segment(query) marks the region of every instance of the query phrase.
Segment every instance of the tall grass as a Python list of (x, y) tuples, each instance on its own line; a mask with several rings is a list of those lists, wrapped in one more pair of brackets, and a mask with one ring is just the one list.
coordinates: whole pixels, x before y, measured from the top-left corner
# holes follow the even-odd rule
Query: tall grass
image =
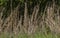
[[(28, 15), (28, 12), (27, 3), (25, 3), (24, 14), (24, 15), (19, 17), (19, 12), (20, 14), (19, 9), (19, 5), (21, 4), (18, 4), (18, 5), (15, 9), (11, 11), (10, 15), (4, 20), (3, 21), (3, 16), (2, 18), (3, 15), (3, 11), (6, 9), (4, 8), (3, 7), (2, 11), (0, 11), (0, 32), (9, 33), (15, 35), (16, 35), (16, 37), (17, 38), (17, 37), (20, 38), (24, 38), (24, 37), (28, 38), (28, 36), (26, 35), (27, 36), (23, 35), (26, 33), (27, 34), (31, 37), (29, 38), (53, 38), (51, 36), (55, 37), (54, 34), (59, 34), (60, 32), (60, 17), (59, 13), (60, 11), (60, 7), (58, 6), (54, 3), (50, 6), (46, 6), (45, 10), (44, 11), (44, 12), (39, 12), (39, 4), (36, 5), (33, 10), (32, 15)], [(22, 37), (21, 37), (17, 34), (22, 33), (23, 34)], [(35, 35), (33, 36), (35, 37), (31, 36), (30, 35), (33, 34), (31, 35), (35, 34), (37, 35)], [(41, 37), (40, 33), (42, 33), (43, 34)], [(40, 32), (39, 33), (36, 34), (36, 33), (36, 32)], [(55, 36), (58, 38), (57, 35)], [(40, 15), (38, 14), (40, 13)], [(42, 14), (41, 15), (41, 13), (42, 13)], [(50, 34), (51, 33), (53, 34)], [(5, 35), (4, 34), (4, 36), (5, 36)], [(19, 36), (17, 36), (17, 35), (18, 35)], [(4, 37), (3, 36), (3, 38), (4, 38)], [(14, 38), (15, 38), (15, 37), (14, 37)]]

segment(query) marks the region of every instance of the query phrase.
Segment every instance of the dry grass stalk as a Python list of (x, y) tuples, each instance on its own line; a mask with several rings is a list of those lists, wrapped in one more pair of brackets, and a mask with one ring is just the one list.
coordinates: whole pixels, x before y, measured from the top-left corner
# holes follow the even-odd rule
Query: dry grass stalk
[(39, 5), (36, 5), (34, 8), (34, 10), (31, 17), (29, 21), (28, 33), (29, 34), (31, 34), (35, 32), (37, 28), (37, 24), (38, 26), (37, 22), (38, 24), (37, 20), (38, 22), (37, 17), (39, 10)]
[[(10, 14), (11, 15), (6, 18), (6, 20), (3, 22), (3, 19), (1, 19), (2, 18), (3, 9), (1, 13), (1, 16), (0, 16), (0, 29), (4, 30), (4, 32), (14, 32), (16, 35), (17, 33), (22, 32), (24, 31), (25, 33), (32, 34), (32, 33), (35, 33), (37, 29), (37, 28), (40, 29), (40, 31), (41, 31), (43, 32), (46, 33), (46, 26), (48, 26), (52, 32), (60, 32), (60, 27), (59, 26), (60, 26), (59, 22), (60, 23), (60, 15), (59, 15), (59, 9), (57, 10), (57, 14), (56, 15), (54, 15), (55, 13), (54, 12), (55, 12), (54, 9), (55, 9), (55, 4), (52, 5), (51, 7), (48, 7), (48, 6), (46, 8), (45, 11), (46, 11), (46, 15), (45, 12), (43, 14), (42, 16), (40, 15), (38, 16), (38, 13), (39, 13), (39, 5), (37, 5), (34, 7), (34, 11), (32, 13), (31, 17), (29, 18), (29, 15), (28, 15), (28, 8), (27, 8), (27, 3), (25, 3), (25, 9), (24, 9), (24, 18), (21, 17), (21, 16), (19, 17), (19, 11), (18, 10), (19, 9), (19, 3), (18, 6), (15, 9), (11, 11), (11, 14)], [(19, 18), (20, 18), (20, 21)], [(58, 8), (60, 8), (58, 7)], [(56, 16), (54, 17), (54, 16)], [(37, 18), (37, 17), (39, 17)], [(55, 18), (53, 19), (53, 18)], [(22, 21), (22, 20), (24, 20)], [(22, 23), (24, 23), (22, 24)], [(3, 24), (3, 26), (2, 25)], [(57, 15), (58, 15), (58, 16)], [(2, 26), (2, 27), (1, 26)], [(39, 27), (39, 28), (38, 28)], [(57, 30), (58, 29), (58, 30)]]
[[(46, 19), (47, 22), (46, 23), (50, 27), (50, 29), (52, 32), (59, 33), (60, 32), (60, 27), (59, 27), (60, 25), (58, 21), (60, 20), (59, 18), (60, 18), (59, 14), (58, 14), (58, 16), (56, 16), (54, 17), (54, 15), (55, 13), (54, 13), (54, 8), (55, 8), (55, 6), (52, 7), (50, 7), (47, 9), (47, 19)], [(59, 13), (58, 11), (57, 13)], [(53, 18), (55, 18), (53, 19)], [(56, 10), (56, 9), (55, 9)], [(56, 14), (57, 15), (57, 14)], [(57, 17), (58, 17), (58, 18)], [(55, 20), (54, 19), (55, 19)], [(57, 21), (56, 21), (57, 20)], [(58, 22), (58, 23), (57, 22)]]
[(27, 33), (28, 25), (28, 18), (29, 18), (28, 14), (27, 3), (25, 3), (25, 7), (24, 14), (24, 24), (23, 22), (24, 26), (24, 30), (26, 34)]
[(3, 19), (2, 20), (3, 12), (5, 9), (6, 8), (3, 8), (0, 13), (0, 33), (2, 31)]

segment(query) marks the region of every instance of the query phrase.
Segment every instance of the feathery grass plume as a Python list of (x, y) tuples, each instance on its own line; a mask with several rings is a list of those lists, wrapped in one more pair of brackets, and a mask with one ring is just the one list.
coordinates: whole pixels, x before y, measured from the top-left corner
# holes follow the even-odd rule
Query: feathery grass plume
[(2, 28), (3, 22), (2, 15), (3, 17), (3, 11), (5, 10), (5, 6), (4, 9), (3, 7), (0, 13), (0, 32), (2, 32)]
[(25, 5), (24, 14), (24, 24), (23, 22), (24, 26), (24, 30), (26, 34), (27, 33), (28, 25), (29, 20), (28, 22), (29, 15), (28, 14), (27, 3), (25, 1)]
[(18, 11), (17, 11), (19, 7), (18, 5), (16, 8), (16, 9), (11, 12), (11, 13), (6, 19), (3, 25), (3, 29), (4, 27), (5, 31), (10, 32), (14, 31), (12, 29), (14, 24), (15, 27), (16, 25), (15, 24), (19, 22), (17, 22), (18, 20)]
[[(3, 14), (3, 12), (5, 10), (5, 8), (2, 9), (1, 13), (0, 13), (0, 29), (1, 29), (0, 31), (3, 30), (4, 32), (8, 32), (11, 33), (11, 34), (14, 33), (15, 35), (19, 33), (23, 33), (24, 32), (28, 34), (33, 34), (33, 33), (38, 32), (38, 29), (40, 32), (47, 34), (47, 30), (51, 31), (52, 33), (60, 33), (60, 15), (59, 15), (60, 7), (59, 6), (55, 5), (54, 1), (53, 4), (51, 6), (46, 6), (44, 12), (39, 12), (39, 5), (38, 4), (36, 6), (35, 5), (31, 16), (28, 14), (28, 7), (27, 7), (27, 3), (25, 2), (24, 14), (23, 17), (21, 16), (19, 17), (19, 14), (20, 12), (19, 11), (20, 4), (18, 4), (18, 6), (14, 10), (12, 10), (12, 7), (11, 7), (11, 10), (10, 11), (11, 11), (11, 14), (7, 17), (3, 23), (2, 14)], [(38, 15), (40, 13), (40, 15)], [(48, 27), (49, 29), (47, 29)], [(12, 6), (12, 3), (11, 6)], [(56, 11), (56, 14), (55, 11)], [(56, 10), (56, 9), (58, 9)], [(41, 14), (41, 13), (43, 13)], [(22, 24), (22, 23), (24, 23)], [(30, 17), (29, 16), (30, 16)], [(1, 27), (2, 26), (2, 27)]]
[(18, 4), (18, 6), (14, 9), (13, 16), (13, 32), (16, 33), (18, 33), (16, 31), (19, 19), (19, 10), (18, 12), (20, 4)]
[(22, 20), (22, 16), (21, 16), (19, 21), (18, 22), (17, 29), (19, 33), (23, 33), (23, 29)]
[(29, 21), (28, 33), (29, 34), (31, 34), (35, 32), (37, 28), (38, 24), (37, 25), (38, 22), (37, 17), (39, 10), (39, 5), (37, 5), (34, 7), (34, 11), (32, 13), (31, 17)]
[[(59, 27), (59, 24), (56, 22), (60, 20), (57, 17), (60, 17), (59, 15), (58, 16), (56, 16), (57, 15), (56, 13), (59, 13), (59, 11), (55, 13), (55, 11), (54, 10), (58, 11), (55, 9), (55, 6), (57, 6), (57, 5), (55, 5), (54, 2), (52, 6), (47, 8), (47, 18), (45, 19), (46, 20), (46, 23), (49, 27), (52, 33), (53, 32), (53, 33), (58, 33), (60, 30), (57, 30), (60, 29)], [(59, 8), (59, 7), (58, 7)], [(55, 15), (54, 15), (55, 14)], [(55, 19), (55, 20), (54, 20)], [(58, 19), (58, 20), (57, 19)]]

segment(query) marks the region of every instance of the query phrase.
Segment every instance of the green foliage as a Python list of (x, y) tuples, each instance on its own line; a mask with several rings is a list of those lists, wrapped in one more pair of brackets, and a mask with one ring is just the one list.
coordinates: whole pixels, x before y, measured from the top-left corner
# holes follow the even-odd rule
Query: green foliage
[(60, 5), (60, 0), (57, 0), (57, 4)]
[[(55, 35), (50, 33), (46, 35), (42, 33), (37, 33), (30, 35), (28, 35), (24, 33), (22, 34), (21, 33), (14, 35), (13, 33), (13, 38), (60, 38), (60, 36), (59, 35)], [(7, 33), (2, 33), (0, 36), (0, 38), (11, 38), (9, 34)]]
[(0, 36), (0, 38), (9, 38), (9, 34), (7, 33), (1, 33)]
[(0, 5), (3, 5), (6, 1), (7, 0), (0, 0)]
[(23, 3), (24, 1), (25, 0), (21, 0), (19, 1)]

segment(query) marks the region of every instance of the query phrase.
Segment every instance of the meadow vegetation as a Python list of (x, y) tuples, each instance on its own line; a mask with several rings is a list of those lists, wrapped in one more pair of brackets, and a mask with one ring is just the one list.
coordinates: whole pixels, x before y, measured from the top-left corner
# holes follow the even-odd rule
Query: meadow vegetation
[[(24, 0), (23, 1), (21, 0), (17, 2), (15, 1), (16, 2), (13, 1), (12, 3), (12, 0), (11, 1), (9, 0), (9, 1), (5, 3), (5, 0), (4, 2), (0, 1), (1, 2), (0, 5), (0, 38), (60, 38), (60, 5), (56, 4), (56, 2), (54, 0), (46, 3), (45, 5), (42, 0), (40, 0), (36, 3), (36, 0), (34, 3), (32, 0), (28, 3), (26, 0), (24, 3)], [(30, 7), (28, 6), (31, 5)], [(39, 2), (41, 1), (41, 3)]]

